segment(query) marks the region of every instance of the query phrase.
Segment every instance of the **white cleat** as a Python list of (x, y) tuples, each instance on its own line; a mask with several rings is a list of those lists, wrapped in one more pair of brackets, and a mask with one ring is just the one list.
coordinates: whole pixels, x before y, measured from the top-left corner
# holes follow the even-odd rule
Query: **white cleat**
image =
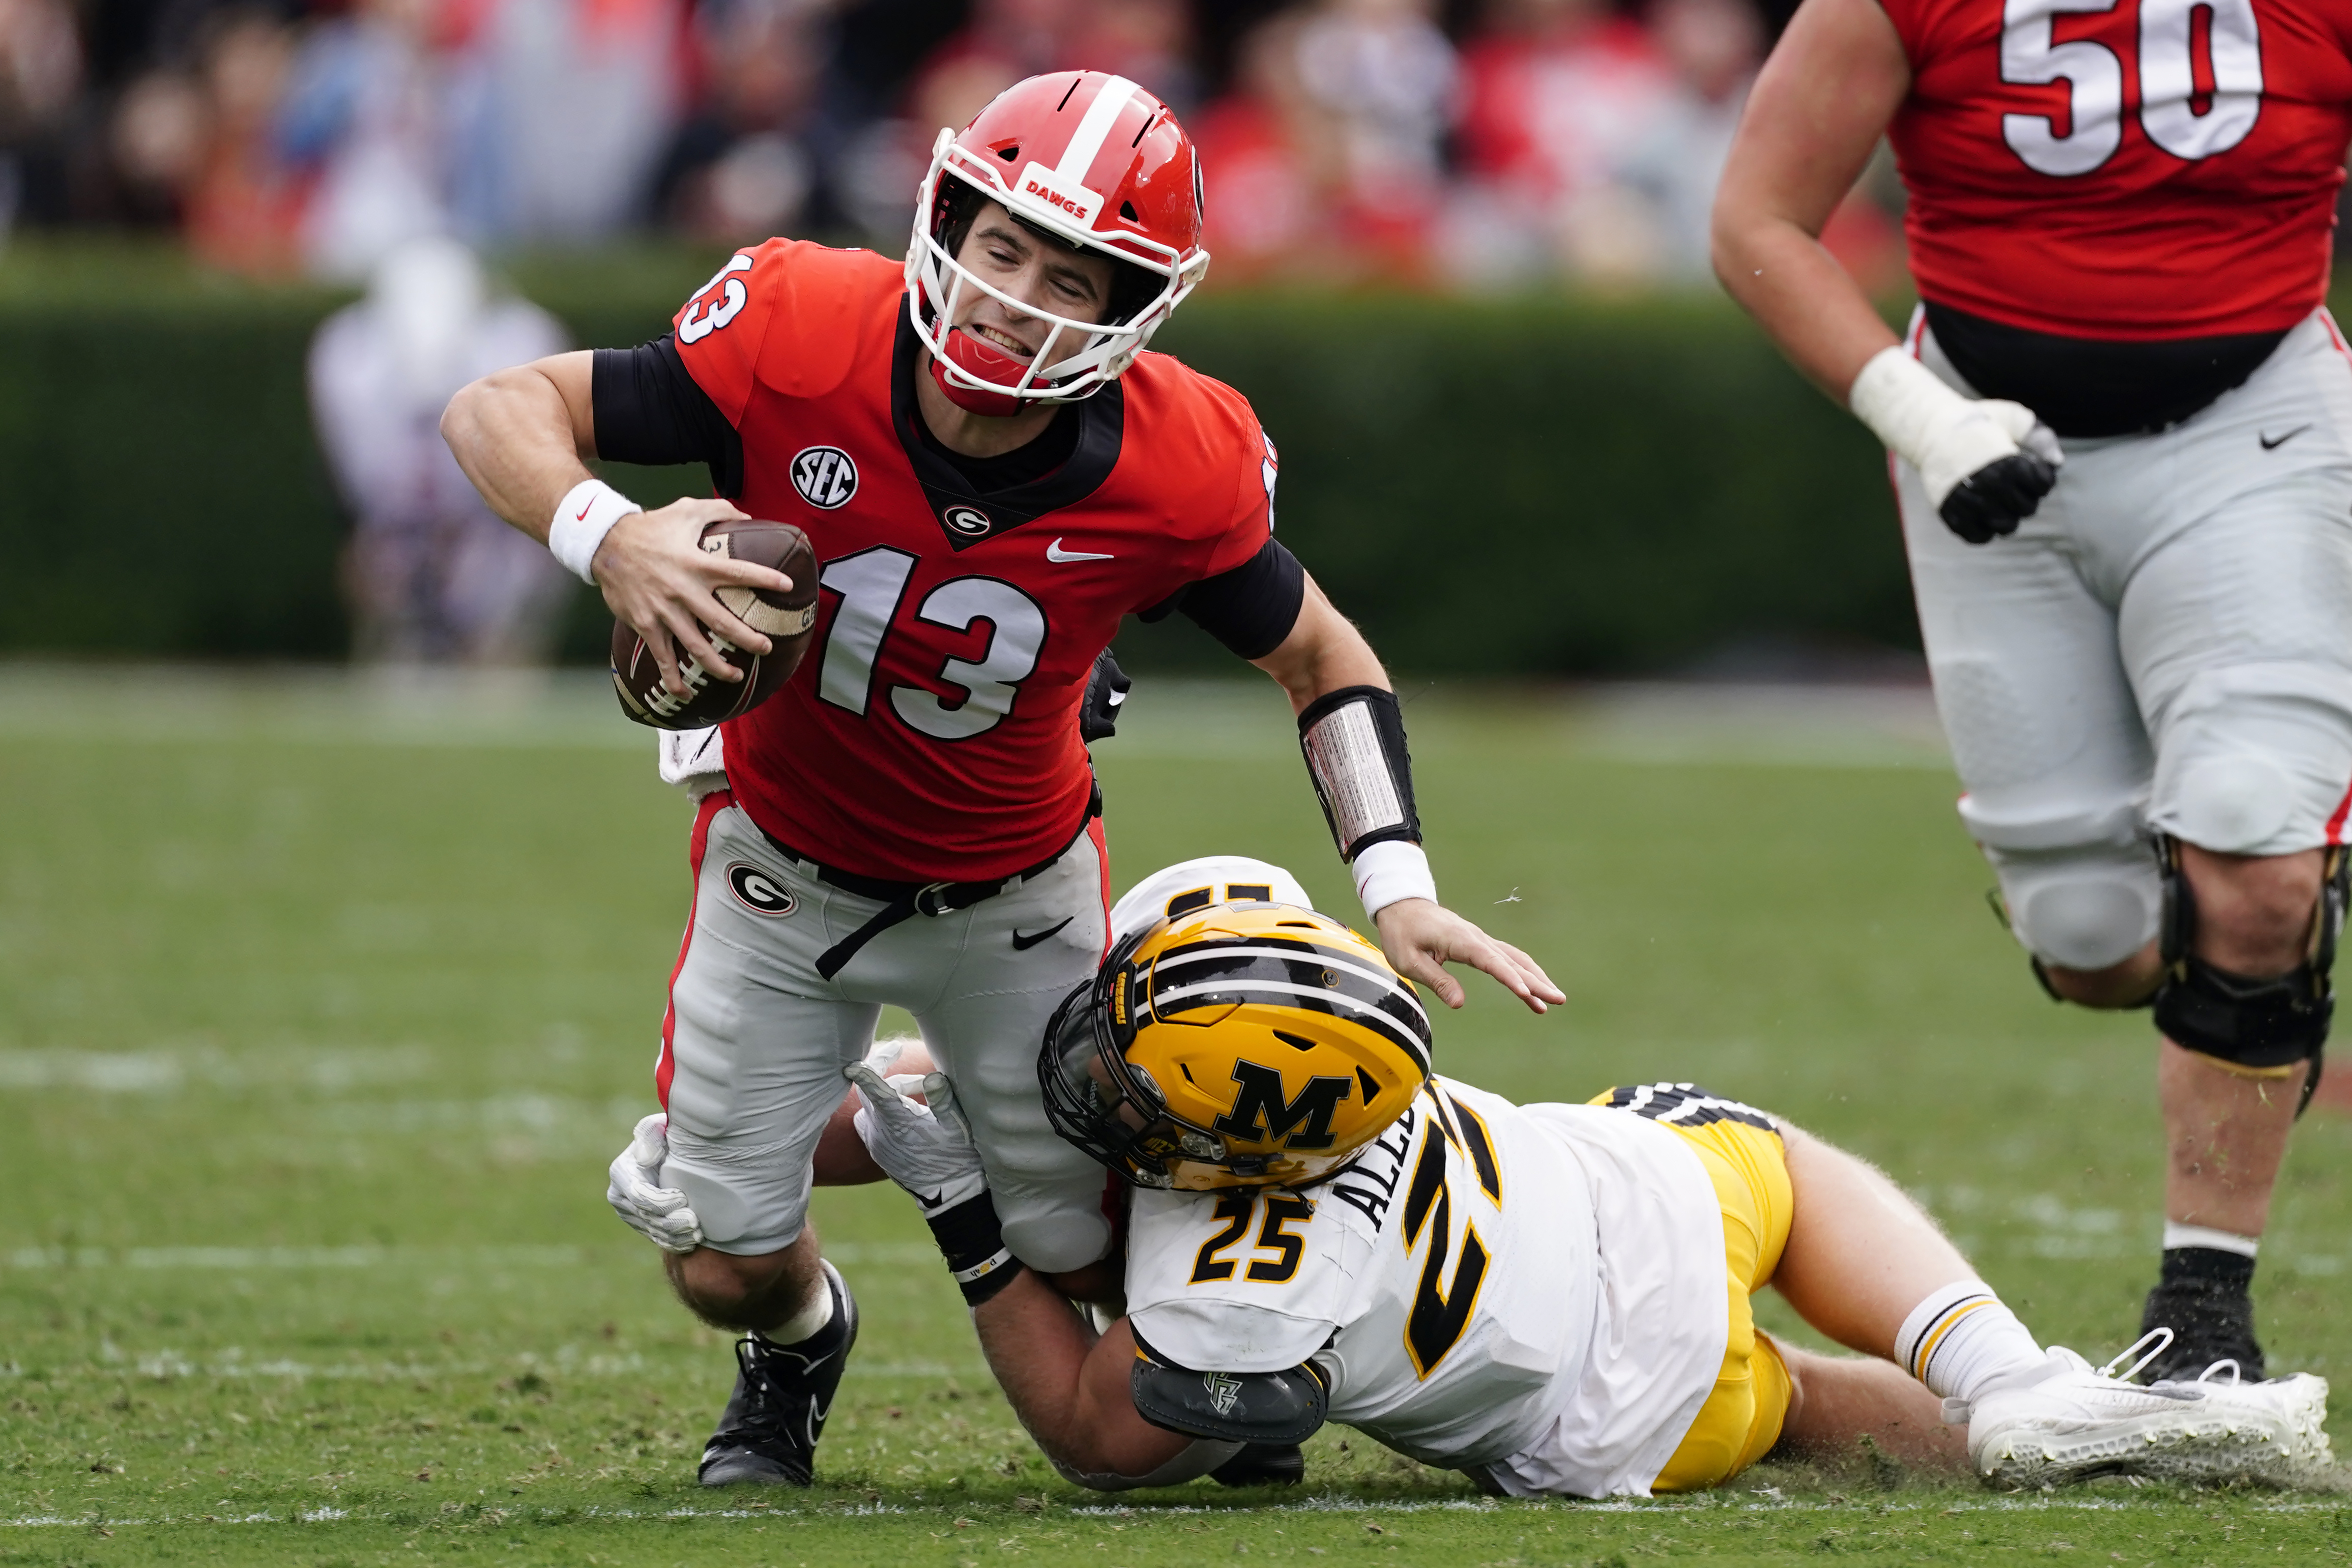
[[(2127, 1380), (2170, 1340), (2170, 1331), (2159, 1328), (2098, 1370), (2063, 1346), (2048, 1350), (2053, 1372), (2040, 1383), (1994, 1392), (1967, 1409), (1969, 1454), (1979, 1474), (1996, 1485), (2033, 1487), (2063, 1484), (2105, 1474), (2190, 1481), (2256, 1481), (2283, 1487), (2310, 1482), (2333, 1464), (2326, 1426), (2327, 1383), (2306, 1373), (2252, 1384), (2238, 1382), (2235, 1363), (2218, 1363), (2196, 1382), (2137, 1386)], [(2119, 1375), (2116, 1368), (2153, 1341), (2156, 1348)], [(1948, 1401), (1947, 1419), (1962, 1413)], [(2215, 1376), (2226, 1366), (2229, 1381)]]

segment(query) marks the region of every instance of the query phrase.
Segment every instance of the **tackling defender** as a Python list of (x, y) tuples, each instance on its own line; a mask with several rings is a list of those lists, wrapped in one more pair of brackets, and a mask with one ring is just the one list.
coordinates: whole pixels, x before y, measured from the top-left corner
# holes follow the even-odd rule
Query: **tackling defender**
[[(2293, 1119), (2315, 1083), (2333, 1007), (2329, 976), (2346, 899), (2352, 773), (2352, 364), (2323, 303), (2352, 112), (2352, 11), (2318, 0), (1804, 0), (1756, 84), (1721, 183), (1714, 221), (1717, 272), (1795, 363), (1888, 446), (1937, 699), (1966, 790), (1959, 814), (1997, 872), (2010, 925), (2053, 996), (2099, 1008), (2153, 1005), (2168, 1152), (2164, 1258), (2143, 1322), (2178, 1332), (2152, 1376), (2230, 1358), (2263, 1375), (2248, 1289)], [(1901, 343), (1815, 237), (1885, 132), (1906, 183), (1911, 265), (1924, 302)]]
[[(812, 652), (783, 690), (665, 769), (704, 783), (690, 846), (696, 904), (672, 982), (656, 1080), (667, 1118), (657, 1182), (676, 1196), (654, 1226), (680, 1298), (710, 1323), (742, 1331), (736, 1389), (700, 1466), (704, 1482), (809, 1481), (815, 1442), (857, 1327), (853, 1301), (805, 1222), (813, 1152), (886, 1003), (908, 1008), (963, 1098), (1013, 1252), (1080, 1297), (1114, 1288), (1098, 1169), (1052, 1133), (1034, 1090), (1034, 1044), (1059, 997), (1093, 971), (1107, 945), (1107, 858), (1076, 710), (1122, 616), (1183, 612), (1278, 680), (1292, 700), (1310, 773), (1366, 906), (1396, 964), (1458, 1004), (1444, 962), (1475, 963), (1538, 1010), (1562, 997), (1529, 959), (1437, 905), (1420, 837), (1400, 710), (1376, 657), (1271, 535), (1276, 457), (1243, 397), (1144, 345), (1203, 275), (1198, 168), (1189, 139), (1166, 107), (1124, 78), (1073, 71), (1021, 82), (936, 145), (905, 263), (778, 238), (738, 254), (677, 314), (671, 334), (636, 350), (561, 355), (474, 384), (451, 403), (444, 432), (492, 508), (601, 587), (615, 615), (641, 634), (678, 696), (691, 680), (740, 679), (712, 637), (765, 654), (772, 644), (714, 599), (722, 584), (782, 589), (782, 574), (698, 550), (704, 525), (749, 514), (801, 525), (817, 550), (824, 592)], [(597, 456), (646, 463), (705, 462), (720, 496), (644, 512), (583, 466)]]
[[(2005, 1484), (2042, 1484), (2103, 1473), (2295, 1483), (2328, 1465), (2324, 1381), (2306, 1375), (2253, 1384), (2223, 1377), (2138, 1388), (2110, 1373), (2164, 1330), (2098, 1372), (2063, 1347), (2045, 1352), (1917, 1207), (1873, 1167), (1753, 1109), (1675, 1083), (1617, 1089), (1588, 1105), (1520, 1105), (1428, 1071), (1429, 1025), (1411, 988), (1353, 931), (1307, 909), (1297, 883), (1276, 867), (1235, 858), (1174, 866), (1127, 894), (1113, 911), (1117, 944), (1094, 982), (1076, 987), (1053, 1021), (1038, 1068), (1057, 1129), (1129, 1184), (1127, 1316), (1097, 1339), (1066, 1300), (1028, 1275), (996, 1237), (988, 1192), (944, 1078), (883, 1077), (879, 1060), (848, 1069), (866, 1104), (856, 1122), (877, 1163), (919, 1199), (970, 1302), (985, 1353), (1027, 1428), (1066, 1479), (1103, 1490), (1174, 1483), (1228, 1463), (1244, 1445), (1296, 1444), (1329, 1419), (1507, 1495), (1643, 1495), (1719, 1485), (1774, 1447), (1843, 1447), (1864, 1434), (1906, 1460), (1960, 1461)], [(1755, 1329), (1748, 1296), (1769, 1281), (1819, 1331), (1875, 1360), (1834, 1358), (1780, 1346)]]

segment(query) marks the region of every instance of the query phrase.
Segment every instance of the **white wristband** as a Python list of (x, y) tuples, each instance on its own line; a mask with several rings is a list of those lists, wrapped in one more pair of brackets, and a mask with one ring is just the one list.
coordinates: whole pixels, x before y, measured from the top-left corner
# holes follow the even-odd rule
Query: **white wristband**
[(1421, 845), (1403, 839), (1390, 839), (1368, 846), (1356, 856), (1352, 867), (1357, 890), (1369, 919), (1391, 903), (1416, 898), (1436, 902), (1436, 889), (1425, 852)]
[(573, 487), (558, 505), (550, 528), (548, 548), (560, 563), (585, 582), (593, 584), (593, 561), (606, 534), (622, 517), (644, 509), (600, 479), (591, 479)]

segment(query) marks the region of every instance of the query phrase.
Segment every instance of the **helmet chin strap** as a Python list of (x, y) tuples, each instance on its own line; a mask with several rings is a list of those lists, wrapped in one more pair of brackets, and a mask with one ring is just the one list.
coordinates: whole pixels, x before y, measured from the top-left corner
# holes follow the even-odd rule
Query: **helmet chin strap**
[[(944, 358), (967, 373), (981, 379), (1003, 383), (1016, 382), (1028, 369), (1027, 363), (1013, 357), (980, 337), (953, 328), (946, 334)], [(1023, 412), (1030, 402), (1005, 393), (978, 389), (957, 384), (946, 375), (940, 357), (934, 357), (929, 368), (937, 386), (950, 402), (971, 413), (988, 417), (1011, 417)]]

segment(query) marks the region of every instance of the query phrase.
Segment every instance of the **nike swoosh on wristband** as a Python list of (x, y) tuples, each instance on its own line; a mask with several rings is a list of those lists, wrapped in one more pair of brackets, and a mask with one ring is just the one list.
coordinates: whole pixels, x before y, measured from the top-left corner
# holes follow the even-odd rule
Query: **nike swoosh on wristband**
[(575, 515), (575, 521), (583, 521), (588, 512), (593, 508), (593, 497), (591, 502), (584, 505), (581, 512)]
[(1015, 930), (1012, 936), (1013, 946), (1017, 951), (1026, 951), (1060, 931), (1075, 919), (1073, 915), (1045, 930), (1025, 936)]
[(2274, 449), (2311, 428), (2311, 425), (2305, 424), (2274, 438), (2265, 434), (2258, 435), (2259, 445), (2266, 451)]
[(914, 1194), (922, 1208), (927, 1213), (939, 1207), (944, 1194), (944, 1189), (930, 1194)]
[(1047, 560), (1055, 563), (1096, 560), (1107, 560), (1115, 558), (1112, 554), (1067, 551), (1062, 548), (1062, 539), (1058, 537), (1048, 545), (1045, 553)]

